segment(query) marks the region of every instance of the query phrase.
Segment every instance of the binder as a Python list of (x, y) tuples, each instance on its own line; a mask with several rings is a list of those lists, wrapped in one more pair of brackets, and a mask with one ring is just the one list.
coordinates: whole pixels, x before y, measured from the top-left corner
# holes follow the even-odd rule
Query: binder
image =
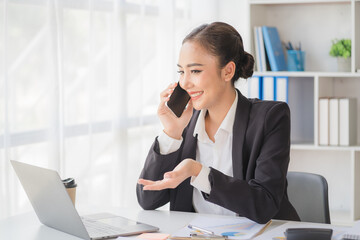
[(339, 99), (337, 98), (331, 98), (329, 101), (329, 144), (335, 146), (339, 145)]
[(288, 77), (280, 76), (275, 78), (275, 95), (274, 97), (276, 101), (281, 101), (289, 103), (288, 102)]
[(254, 27), (254, 38), (255, 52), (255, 56), (257, 71), (262, 71), (262, 64), (260, 54), (260, 46), (259, 35), (258, 28), (260, 27)]
[(267, 71), (267, 65), (268, 65), (267, 61), (267, 57), (265, 51), (264, 41), (263, 38), (262, 27), (258, 27), (257, 29), (259, 38), (259, 47), (261, 63), (261, 71)]
[(249, 82), (248, 87), (249, 85), (248, 94), (248, 98), (255, 98), (262, 99), (262, 78), (259, 76), (253, 76), (253, 77), (248, 79)]
[(343, 146), (357, 145), (357, 99), (355, 98), (341, 98), (339, 101), (339, 144)]
[(320, 98), (319, 101), (319, 120), (318, 124), (319, 132), (318, 137), (319, 135), (319, 145), (329, 145), (329, 98)]
[(275, 77), (271, 76), (263, 76), (262, 79), (263, 77), (262, 84), (263, 82), (262, 94), (263, 92), (262, 99), (265, 100), (271, 100), (271, 101), (275, 100)]
[(266, 52), (268, 56), (271, 69), (271, 71), (286, 71), (287, 69), (285, 58), (280, 38), (276, 27), (262, 26), (262, 30), (264, 41)]

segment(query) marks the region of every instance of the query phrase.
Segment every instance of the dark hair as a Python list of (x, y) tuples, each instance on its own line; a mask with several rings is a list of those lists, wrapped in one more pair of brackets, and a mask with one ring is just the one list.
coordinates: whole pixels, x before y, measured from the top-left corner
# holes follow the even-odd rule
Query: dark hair
[(237, 80), (241, 77), (246, 79), (252, 76), (254, 67), (254, 60), (253, 56), (245, 51), (244, 50), (242, 38), (236, 29), (230, 25), (222, 22), (214, 22), (210, 24), (205, 24), (200, 26), (196, 28), (190, 33), (186, 36), (182, 43), (183, 44), (189, 41), (195, 41), (199, 43), (214, 56), (218, 57), (220, 68), (222, 68), (231, 61), (235, 62), (236, 67), (234, 76), (231, 80), (233, 84)]

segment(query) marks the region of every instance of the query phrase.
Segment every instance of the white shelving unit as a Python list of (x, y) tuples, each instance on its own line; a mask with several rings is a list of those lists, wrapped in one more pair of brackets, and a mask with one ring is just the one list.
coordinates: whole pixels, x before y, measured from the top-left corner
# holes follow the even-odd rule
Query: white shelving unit
[[(331, 220), (333, 224), (341, 224), (348, 225), (360, 218), (360, 72), (356, 71), (360, 68), (360, 0), (248, 0), (250, 12), (250, 37), (249, 42), (254, 43), (253, 32), (254, 26), (276, 26), (282, 41), (291, 41), (296, 47), (301, 41), (301, 47), (306, 53), (305, 72), (255, 72), (254, 75), (263, 76), (289, 76), (289, 104), (292, 116), (291, 140), (292, 144), (289, 171), (301, 171), (321, 174), (326, 177), (329, 185), (329, 199)], [(358, 106), (357, 123), (358, 127), (357, 131), (357, 146), (318, 146), (318, 101), (319, 97), (350, 97), (357, 98)], [(329, 55), (332, 39), (350, 38), (352, 43), (351, 72), (337, 72), (336, 59)], [(255, 54), (253, 45), (251, 53)]]

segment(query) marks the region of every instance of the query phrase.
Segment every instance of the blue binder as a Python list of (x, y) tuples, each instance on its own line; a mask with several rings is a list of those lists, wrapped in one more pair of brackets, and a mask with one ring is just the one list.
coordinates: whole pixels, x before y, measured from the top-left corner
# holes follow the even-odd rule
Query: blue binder
[(262, 77), (258, 76), (254, 76), (248, 79), (248, 98), (255, 98), (262, 99)]
[(287, 69), (284, 53), (282, 47), (281, 41), (276, 27), (274, 27), (262, 26), (263, 35), (266, 52), (268, 56), (271, 69), (271, 71), (286, 71)]
[(262, 90), (262, 100), (268, 100), (272, 101), (276, 100), (275, 94), (276, 88), (276, 80), (274, 76), (263, 76), (262, 79), (262, 85), (263, 83)]
[(281, 101), (289, 103), (288, 102), (288, 77), (282, 76), (280, 76), (275, 78), (275, 89), (274, 96), (276, 101)]

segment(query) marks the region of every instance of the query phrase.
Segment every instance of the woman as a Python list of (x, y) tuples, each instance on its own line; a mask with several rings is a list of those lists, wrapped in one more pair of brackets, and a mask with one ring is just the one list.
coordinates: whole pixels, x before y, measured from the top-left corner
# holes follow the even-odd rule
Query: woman
[(287, 103), (245, 98), (234, 86), (234, 82), (240, 78), (249, 78), (253, 75), (254, 58), (244, 50), (241, 36), (233, 27), (225, 23), (216, 22), (209, 25), (203, 25), (195, 29), (183, 40), (178, 65), (180, 77), (179, 84), (191, 97), (187, 107), (179, 119), (165, 105), (177, 83), (172, 84), (160, 94), (161, 100), (158, 110), (158, 115), (164, 127), (163, 131), (156, 139), (149, 152), (137, 186), (137, 195), (140, 205), (145, 209), (156, 209), (170, 201), (170, 210), (243, 216), (262, 224), (273, 218), (288, 220), (299, 220), (298, 215), (288, 199), (286, 178), (289, 161), (290, 139), (290, 112)]

